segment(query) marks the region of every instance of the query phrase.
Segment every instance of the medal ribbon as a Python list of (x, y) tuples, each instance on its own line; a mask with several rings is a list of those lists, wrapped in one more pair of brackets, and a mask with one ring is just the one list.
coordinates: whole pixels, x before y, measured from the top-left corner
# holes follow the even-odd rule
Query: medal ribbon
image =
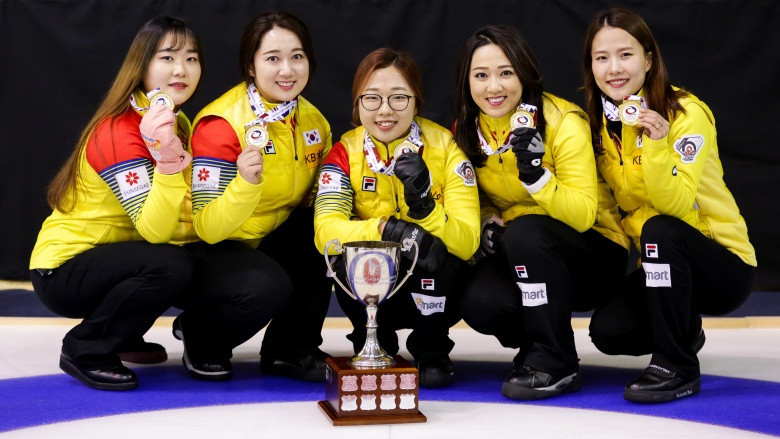
[[(364, 142), (364, 151), (367, 161), (368, 167), (374, 172), (386, 175), (393, 175), (393, 172), (395, 163), (395, 159), (391, 154), (388, 161), (384, 161), (382, 160), (374, 143), (367, 131), (366, 132)], [(415, 145), (419, 148), (423, 148), (423, 143), (421, 139), (421, 131), (418, 125), (414, 120), (411, 125), (410, 134), (406, 139)]]
[(604, 113), (606, 117), (609, 121), (620, 121), (619, 114), (619, 109), (615, 104), (610, 101), (609, 102), (603, 94), (601, 100)]
[(250, 83), (247, 88), (247, 93), (250, 103), (252, 109), (257, 118), (249, 122), (245, 125), (247, 128), (254, 125), (261, 125), (264, 127), (269, 123), (279, 121), (283, 119), (293, 111), (297, 105), (297, 98), (293, 100), (283, 102), (270, 111), (266, 111), (259, 93), (256, 88), (255, 83)]
[(510, 148), (510, 142), (514, 135), (511, 131), (509, 135), (506, 138), (502, 146), (501, 146), (496, 150), (492, 149), (492, 148), (485, 138), (480, 128), (479, 123), (479, 118), (477, 117), (475, 121), (477, 133), (482, 151), (488, 156), (495, 154), (502, 154)]

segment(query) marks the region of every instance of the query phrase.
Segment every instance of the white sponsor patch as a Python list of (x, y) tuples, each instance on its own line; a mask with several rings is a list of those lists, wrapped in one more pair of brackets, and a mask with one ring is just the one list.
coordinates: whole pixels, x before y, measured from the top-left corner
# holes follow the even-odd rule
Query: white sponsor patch
[(465, 160), (456, 165), (454, 172), (462, 178), (465, 186), (476, 186), (476, 182), (474, 169), (472, 164), (469, 160)]
[(659, 264), (643, 262), (642, 264), (646, 275), (646, 287), (672, 287), (671, 281), (670, 264)]
[(209, 166), (194, 166), (192, 172), (192, 187), (193, 191), (217, 191), (219, 187), (220, 169), (221, 168)]
[(437, 297), (415, 293), (411, 293), (415, 304), (421, 314), (427, 316), (436, 313), (444, 312), (445, 307), (446, 297)]
[(516, 282), (521, 291), (523, 306), (526, 307), (532, 307), (544, 305), (548, 303), (546, 288), (546, 283), (530, 283)]
[(653, 243), (648, 243), (645, 245), (645, 249), (646, 257), (649, 258), (657, 258), (659, 257), (658, 252), (658, 245)]
[(682, 157), (682, 162), (687, 164), (695, 162), (697, 156), (701, 149), (704, 142), (703, 136), (697, 134), (695, 135), (687, 135), (677, 140), (674, 145), (674, 150)]
[(307, 146), (309, 146), (321, 143), (321, 137), (318, 129), (312, 129), (314, 130), (307, 131), (303, 133), (304, 138)]
[(145, 166), (139, 166), (117, 173), (115, 176), (123, 200), (127, 200), (134, 197), (147, 192), (151, 191), (151, 183)]
[(320, 175), (318, 182), (318, 194), (322, 193), (337, 192), (341, 190), (341, 176), (338, 174), (331, 171), (324, 170)]
[(276, 152), (273, 140), (269, 140), (265, 147), (263, 148), (264, 154), (276, 154)]

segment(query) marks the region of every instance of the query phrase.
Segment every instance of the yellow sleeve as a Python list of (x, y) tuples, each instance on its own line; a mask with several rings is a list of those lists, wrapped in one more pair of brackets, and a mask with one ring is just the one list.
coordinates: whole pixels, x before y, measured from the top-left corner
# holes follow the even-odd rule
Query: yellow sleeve
[(183, 172), (168, 175), (160, 173), (154, 170), (152, 186), (140, 212), (135, 221), (135, 228), (144, 239), (151, 243), (169, 243), (178, 225), (182, 202), (185, 198), (188, 186), (185, 181)]
[(193, 225), (198, 236), (206, 242), (211, 243), (219, 242), (228, 238), (252, 215), (261, 197), (264, 184), (263, 177), (256, 186), (248, 182), (236, 172), (236, 176), (227, 186), (224, 192), (193, 214)]
[(315, 247), (323, 254), (326, 244), (333, 239), (337, 239), (342, 243), (365, 240), (377, 241), (382, 239), (377, 226), (383, 218), (373, 218), (366, 220), (352, 219), (354, 193), (350, 180), (349, 158), (345, 149), (341, 143), (337, 143), (330, 151), (326, 157), (317, 182), (318, 192), (315, 199), (314, 208)]
[[(424, 219), (414, 221), (427, 231), (442, 239), (446, 245), (449, 252), (466, 261), (472, 256), (479, 246), (480, 220), (480, 212), (479, 197), (474, 176), (474, 169), (464, 153), (457, 147), (454, 140), (450, 140), (446, 148), (447, 157), (444, 163), (444, 169), (436, 170), (441, 176), (443, 196), (443, 203), (437, 203), (433, 212)], [(470, 172), (470, 180), (462, 175), (466, 171)]]
[(708, 157), (712, 150), (716, 137), (715, 126), (701, 106), (692, 103), (685, 106), (686, 113), (679, 113), (672, 123), (668, 135), (660, 140), (653, 140), (643, 134), (643, 167), (646, 190), (653, 206), (659, 213), (681, 218), (690, 211), (695, 202), (697, 190)]
[[(537, 182), (532, 185), (523, 184), (534, 199), (550, 216), (563, 222), (579, 232), (583, 232), (594, 226), (597, 210), (597, 181), (595, 160), (593, 154), (590, 131), (587, 121), (576, 113), (569, 113), (563, 119), (555, 137), (550, 144), (545, 143), (545, 148), (549, 148), (551, 156), (545, 155), (544, 160), (552, 158), (553, 164), (549, 164), (544, 176)], [(551, 165), (554, 169), (554, 173), (549, 171)]]

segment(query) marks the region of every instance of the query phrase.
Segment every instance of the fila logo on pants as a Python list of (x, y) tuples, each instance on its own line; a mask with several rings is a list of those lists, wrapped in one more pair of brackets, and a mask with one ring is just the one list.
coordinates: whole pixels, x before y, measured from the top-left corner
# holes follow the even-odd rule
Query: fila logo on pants
[(642, 262), (642, 263), (646, 276), (646, 287), (672, 287), (671, 280), (670, 264), (659, 264)]
[(411, 293), (411, 295), (417, 308), (423, 316), (427, 316), (436, 313), (444, 312), (445, 308), (446, 297), (437, 297), (415, 293)]
[(521, 291), (523, 306), (526, 307), (532, 307), (546, 305), (548, 302), (546, 287), (546, 283), (530, 283), (516, 282)]
[(659, 250), (658, 245), (653, 243), (649, 243), (645, 244), (645, 256), (648, 258), (659, 258), (659, 253), (658, 255)]

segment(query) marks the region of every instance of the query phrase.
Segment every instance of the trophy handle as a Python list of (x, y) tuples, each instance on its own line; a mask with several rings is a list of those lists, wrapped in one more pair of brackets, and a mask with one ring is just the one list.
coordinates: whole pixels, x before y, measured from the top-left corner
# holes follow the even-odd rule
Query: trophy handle
[(408, 251), (414, 245), (415, 252), (412, 264), (403, 278), (387, 296), (385, 300), (389, 298), (398, 291), (401, 287), (411, 275), (416, 265), (419, 253), (419, 247), (417, 243), (414, 239), (410, 238), (403, 239), (402, 247), (402, 251)]
[(340, 281), (337, 275), (331, 266), (330, 261), (328, 257), (329, 249), (331, 245), (335, 245), (335, 250), (340, 253), (344, 252), (343, 251), (343, 247), (338, 239), (335, 239), (328, 241), (324, 249), (324, 256), (326, 265), (328, 269), (328, 275), (333, 278), (336, 283), (352, 298), (360, 302), (356, 295)]

